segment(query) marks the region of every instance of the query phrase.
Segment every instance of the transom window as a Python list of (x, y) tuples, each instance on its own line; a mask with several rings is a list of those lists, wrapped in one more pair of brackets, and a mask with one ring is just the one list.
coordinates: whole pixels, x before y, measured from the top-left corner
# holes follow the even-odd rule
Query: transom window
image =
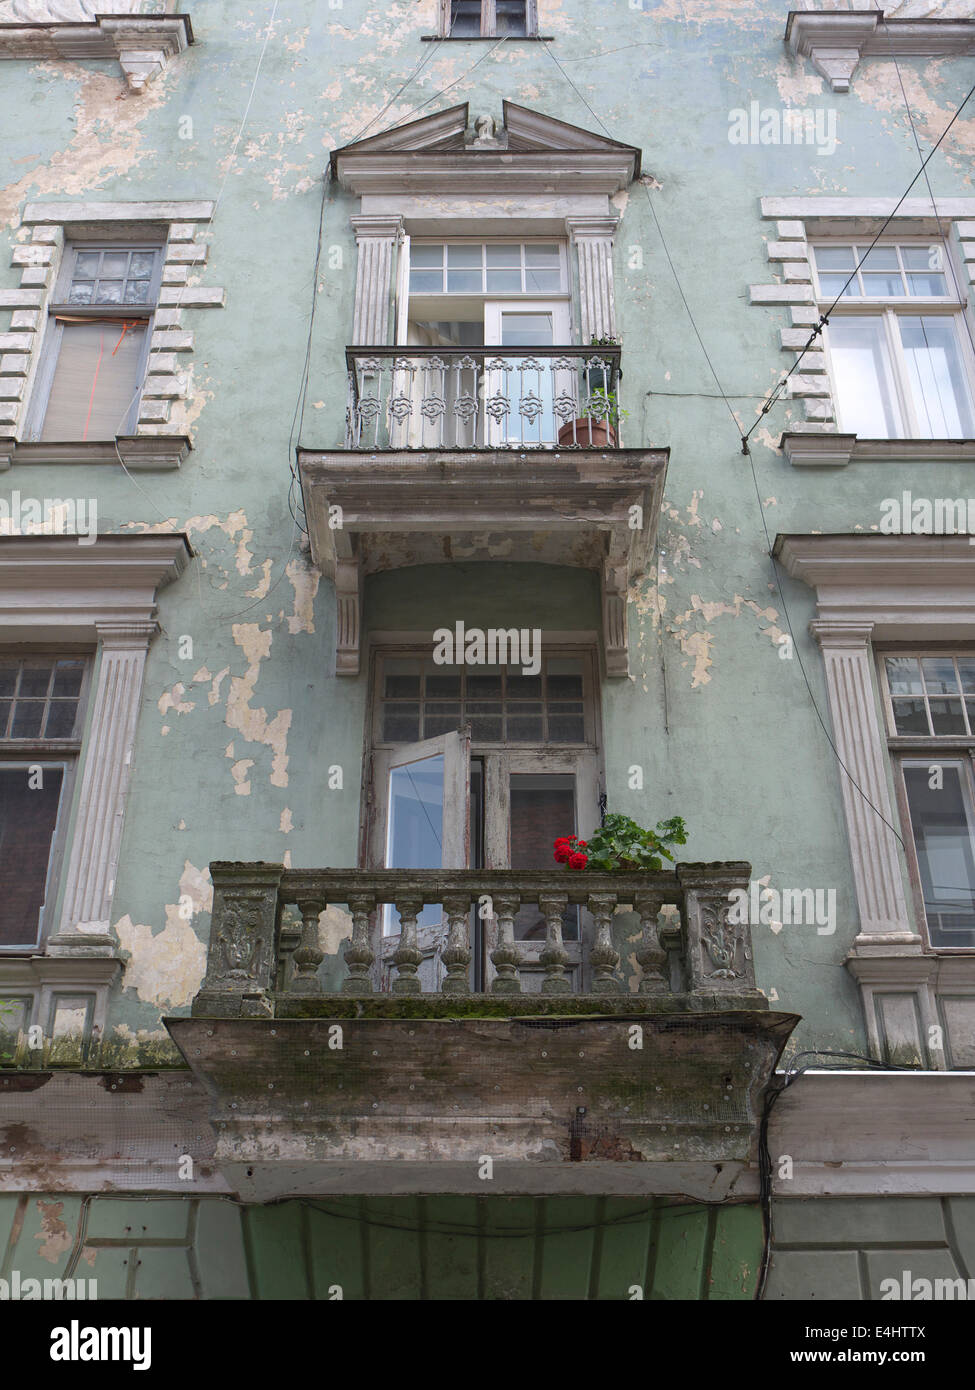
[(907, 842), (913, 848), (912, 871), (931, 945), (939, 949), (975, 949), (975, 691), (975, 653), (940, 653), (885, 654), (882, 665), (891, 753), (899, 779), (899, 795)]
[(410, 294), (557, 294), (566, 292), (566, 270), (562, 248), (558, 242), (427, 243), (412, 241), (410, 253)]
[(42, 937), (45, 907), (53, 902), (74, 768), (80, 745), (78, 741), (89, 666), (85, 658), (38, 654), (0, 657), (0, 950), (35, 950)]
[(434, 664), (428, 657), (388, 658), (384, 663), (379, 736), (383, 743), (412, 742), (441, 735), (469, 723), (474, 744), (583, 744), (587, 742), (583, 662), (576, 657), (544, 657), (539, 675), (523, 675), (521, 667), (447, 667)]
[(442, 0), (442, 28), (445, 35), (455, 39), (486, 37), (527, 37), (536, 35), (537, 27), (535, 0)]
[(163, 247), (154, 245), (100, 245), (77, 243), (67, 245), (49, 313), (27, 429), (27, 439), (78, 442), (108, 440), (133, 432), (147, 364), (152, 320), (161, 274)]
[(820, 309), (831, 309), (825, 339), (840, 430), (867, 438), (968, 438), (975, 434), (972, 387), (975, 358), (963, 316), (965, 305), (956, 289), (945, 245), (928, 243), (846, 244), (815, 245), (812, 250)]

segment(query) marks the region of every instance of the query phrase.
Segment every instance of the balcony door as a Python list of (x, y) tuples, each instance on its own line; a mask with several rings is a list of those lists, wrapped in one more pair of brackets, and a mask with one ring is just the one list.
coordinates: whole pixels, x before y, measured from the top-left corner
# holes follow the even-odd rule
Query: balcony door
[(534, 350), (567, 344), (569, 333), (569, 315), (567, 302), (512, 300), (485, 303), (484, 332), (485, 345), (517, 350), (513, 356), (506, 352), (486, 357), (483, 398), (487, 442), (492, 448), (526, 444), (555, 445), (560, 422), (553, 407), (556, 398), (574, 394), (574, 374), (567, 370), (555, 371), (552, 356), (534, 355)]
[[(553, 841), (561, 835), (587, 836), (599, 825), (599, 769), (594, 656), (589, 650), (545, 653), (538, 674), (525, 674), (522, 667), (448, 667), (434, 664), (429, 655), (399, 651), (377, 653), (372, 719), (373, 739), (366, 842), (368, 866), (396, 868), (549, 869), (557, 886), (568, 873), (553, 862)], [(546, 923), (537, 905), (525, 904), (515, 920), (515, 934), (526, 960), (521, 973), (523, 991), (539, 991), (545, 973), (539, 959), (545, 945)], [(447, 933), (439, 905), (426, 905), (418, 924), (424, 960), (419, 972), (423, 991), (439, 990), (445, 972), (439, 957)], [(583, 992), (590, 984), (583, 945), (592, 924), (587, 912), (568, 907), (562, 917), (571, 989)], [(489, 991), (495, 972), (489, 956), (496, 943), (494, 916), (472, 914), (470, 988)], [(391, 958), (399, 943), (397, 914), (389, 907), (379, 920), (379, 988), (388, 990), (396, 973)]]

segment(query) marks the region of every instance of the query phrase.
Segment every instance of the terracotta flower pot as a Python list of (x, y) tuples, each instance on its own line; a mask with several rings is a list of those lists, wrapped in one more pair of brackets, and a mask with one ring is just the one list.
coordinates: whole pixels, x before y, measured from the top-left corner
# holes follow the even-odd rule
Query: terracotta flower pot
[(574, 444), (584, 447), (596, 448), (615, 447), (616, 441), (615, 431), (606, 421), (584, 417), (567, 423), (560, 428), (558, 436), (558, 445), (569, 446)]

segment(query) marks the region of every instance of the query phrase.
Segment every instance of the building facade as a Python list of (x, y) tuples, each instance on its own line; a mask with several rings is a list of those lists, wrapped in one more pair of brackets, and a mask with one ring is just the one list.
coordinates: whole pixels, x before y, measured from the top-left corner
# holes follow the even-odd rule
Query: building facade
[[(101, 1298), (773, 1299), (955, 1297), (975, 1272), (975, 584), (972, 104), (975, 7), (966, 0), (902, 0), (881, 13), (827, 0), (451, 0), (129, 0), (0, 0), (0, 1252), (0, 1278), (95, 1278)], [(616, 814), (648, 828), (683, 817), (688, 839), (650, 867), (625, 836), (615, 872), (554, 862), (557, 837), (591, 838)]]

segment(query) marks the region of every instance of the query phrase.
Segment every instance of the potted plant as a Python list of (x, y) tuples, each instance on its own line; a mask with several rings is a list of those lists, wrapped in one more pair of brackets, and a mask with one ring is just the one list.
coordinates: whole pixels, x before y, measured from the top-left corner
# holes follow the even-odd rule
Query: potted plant
[(683, 819), (678, 816), (658, 823), (654, 830), (646, 830), (624, 814), (612, 813), (606, 815), (600, 828), (586, 841), (574, 836), (561, 837), (554, 842), (554, 859), (571, 871), (632, 872), (654, 872), (662, 869), (664, 858), (672, 862), (674, 857), (667, 846), (686, 843), (686, 828)]
[(591, 391), (583, 414), (574, 421), (568, 422), (559, 429), (558, 442), (561, 446), (576, 444), (585, 447), (616, 447), (616, 427), (619, 421), (629, 415), (619, 404), (616, 393), (603, 387), (597, 387)]

